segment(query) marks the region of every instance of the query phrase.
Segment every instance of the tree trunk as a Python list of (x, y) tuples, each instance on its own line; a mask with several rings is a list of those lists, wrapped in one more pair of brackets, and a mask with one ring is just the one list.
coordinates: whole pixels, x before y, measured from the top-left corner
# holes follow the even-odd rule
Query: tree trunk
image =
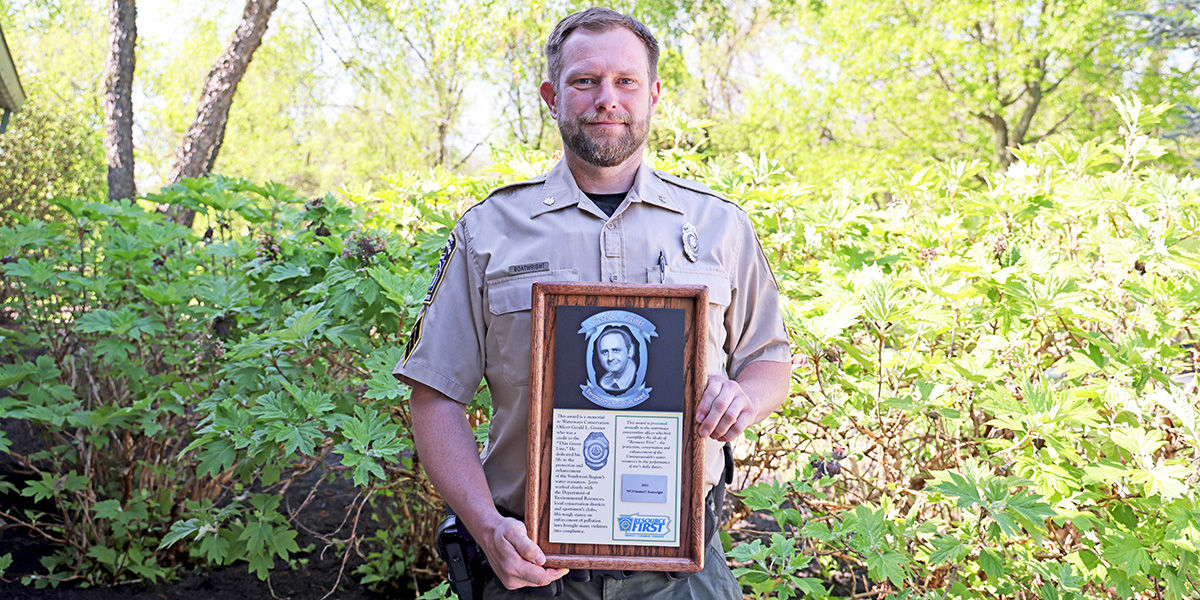
[[(184, 135), (177, 152), (177, 159), (170, 175), (172, 184), (181, 179), (201, 176), (211, 171), (221, 144), (230, 109), (237, 86), (246, 71), (256, 49), (260, 46), (271, 16), (279, 0), (247, 0), (241, 22), (228, 46), (207, 77), (202, 90), (195, 119)], [(182, 209), (171, 213), (172, 220), (189, 227), (194, 217), (193, 211)]]
[(994, 152), (994, 157), (998, 165), (1001, 169), (1005, 168), (1013, 161), (1014, 157), (1009, 150), (1010, 134), (1008, 125), (1003, 116), (997, 113), (993, 113), (975, 112), (974, 115), (978, 118), (991, 126), (993, 134)]
[(105, 67), (105, 91), (103, 100), (106, 132), (105, 147), (107, 162), (107, 181), (110, 201), (133, 199), (136, 194), (134, 178), (132, 86), (135, 66), (136, 18), (135, 0), (109, 0), (109, 22), (111, 45)]

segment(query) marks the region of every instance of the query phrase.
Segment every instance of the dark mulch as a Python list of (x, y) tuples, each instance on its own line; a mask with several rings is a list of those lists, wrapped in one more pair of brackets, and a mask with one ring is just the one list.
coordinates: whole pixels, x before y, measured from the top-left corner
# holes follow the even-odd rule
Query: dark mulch
[[(823, 583), (833, 597), (852, 597), (873, 588), (875, 583), (867, 577), (867, 568), (848, 564), (844, 561), (839, 560), (840, 567)], [(780, 531), (778, 523), (771, 518), (769, 511), (762, 510), (755, 512), (751, 512), (731, 525), (729, 532), (735, 544), (749, 543), (755, 539), (762, 539), (764, 544), (770, 544), (770, 534)], [(814, 560), (810, 566), (795, 574), (802, 577), (822, 578), (821, 570)], [(734, 501), (727, 499), (726, 510), (731, 511), (734, 506)], [(809, 515), (808, 511), (802, 508), (800, 513)]]
[[(22, 529), (11, 528), (0, 530), (0, 554), (12, 553), (14, 562), (0, 583), (0, 599), (11, 600), (156, 600), (265, 599), (318, 600), (334, 589), (344, 555), (336, 548), (325, 549), (325, 542), (304, 530), (328, 534), (338, 529), (356, 495), (354, 485), (342, 477), (323, 483), (298, 519), (302, 525), (297, 542), (304, 551), (297, 559), (295, 568), (278, 560), (269, 580), (263, 581), (249, 571), (244, 563), (227, 567), (205, 568), (184, 572), (178, 580), (155, 585), (137, 584), (85, 589), (64, 586), (56, 589), (39, 589), (19, 583), (20, 577), (38, 570), (38, 560), (53, 549)], [(353, 569), (363, 561), (352, 553), (336, 590), (330, 597), (342, 600), (404, 599), (414, 597), (411, 592), (405, 591), (384, 595), (372, 593), (359, 584)], [(314, 471), (294, 484), (285, 497), (287, 505), (298, 507), (319, 475)], [(360, 536), (367, 536), (374, 528), (369, 505), (363, 511), (359, 527)], [(9, 510), (29, 499), (0, 496), (0, 507)], [(5, 465), (0, 463), (0, 475), (12, 475), (4, 472)], [(335, 537), (345, 537), (349, 525)]]

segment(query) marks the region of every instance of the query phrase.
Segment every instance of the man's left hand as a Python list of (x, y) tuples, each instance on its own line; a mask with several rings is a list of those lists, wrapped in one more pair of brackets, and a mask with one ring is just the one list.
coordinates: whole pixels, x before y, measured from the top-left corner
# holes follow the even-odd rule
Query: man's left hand
[(738, 382), (719, 375), (711, 375), (698, 407), (696, 417), (700, 425), (700, 435), (724, 442), (732, 441), (750, 425), (756, 422), (758, 410), (754, 400), (746, 393)]

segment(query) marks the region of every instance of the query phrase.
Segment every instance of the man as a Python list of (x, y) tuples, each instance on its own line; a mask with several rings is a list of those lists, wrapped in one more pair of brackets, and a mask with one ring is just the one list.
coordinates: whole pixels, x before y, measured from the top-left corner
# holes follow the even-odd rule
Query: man
[(633, 344), (631, 335), (622, 328), (614, 327), (602, 333), (597, 341), (597, 352), (601, 365), (606, 371), (599, 381), (599, 387), (613, 394), (620, 394), (626, 391), (632, 386), (638, 367), (632, 359), (633, 351)]
[[(567, 570), (542, 567), (546, 559), (515, 515), (523, 513), (526, 472), (531, 284), (543, 280), (705, 284), (709, 289), (708, 382), (697, 409), (700, 433), (706, 440), (705, 487), (710, 488), (723, 477), (722, 445), (770, 414), (784, 401), (789, 381), (789, 351), (780, 312), (778, 289), (745, 212), (702, 186), (649, 169), (641, 160), (649, 122), (662, 88), (657, 76), (658, 43), (636, 19), (596, 7), (569, 16), (559, 23), (546, 44), (549, 76), (539, 90), (563, 137), (564, 157), (548, 175), (498, 189), (460, 218), (446, 246), (396, 376), (413, 387), (410, 401), (416, 447), (431, 480), (487, 555), (495, 577), (485, 590), (485, 598), (528, 597), (508, 590), (548, 584), (567, 575)], [(677, 580), (655, 572), (639, 572), (627, 577), (564, 578), (561, 598), (741, 598), (717, 541), (709, 546), (703, 572)], [(481, 463), (464, 411), (483, 377), (489, 383), (493, 413)]]

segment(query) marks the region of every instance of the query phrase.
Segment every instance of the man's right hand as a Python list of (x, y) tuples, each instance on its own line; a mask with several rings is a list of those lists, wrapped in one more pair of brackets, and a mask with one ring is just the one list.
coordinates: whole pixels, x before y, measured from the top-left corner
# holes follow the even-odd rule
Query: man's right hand
[(541, 566), (545, 561), (545, 555), (528, 536), (524, 524), (517, 520), (503, 517), (495, 508), (480, 461), (473, 432), (463, 411), (463, 406), (430, 387), (411, 380), (412, 390), (410, 404), (414, 439), (425, 469), (434, 485), (483, 549), (499, 581), (508, 589), (546, 585), (566, 574), (567, 569), (548, 569)]
[(496, 519), (484, 527), (485, 533), (476, 536), (476, 541), (480, 544), (488, 558), (489, 564), (502, 585), (507, 589), (512, 590), (528, 586), (537, 587), (546, 585), (564, 576), (569, 570), (558, 568), (546, 568), (542, 566), (545, 562), (545, 556), (541, 549), (527, 535), (525, 526), (521, 521), (496, 514)]

